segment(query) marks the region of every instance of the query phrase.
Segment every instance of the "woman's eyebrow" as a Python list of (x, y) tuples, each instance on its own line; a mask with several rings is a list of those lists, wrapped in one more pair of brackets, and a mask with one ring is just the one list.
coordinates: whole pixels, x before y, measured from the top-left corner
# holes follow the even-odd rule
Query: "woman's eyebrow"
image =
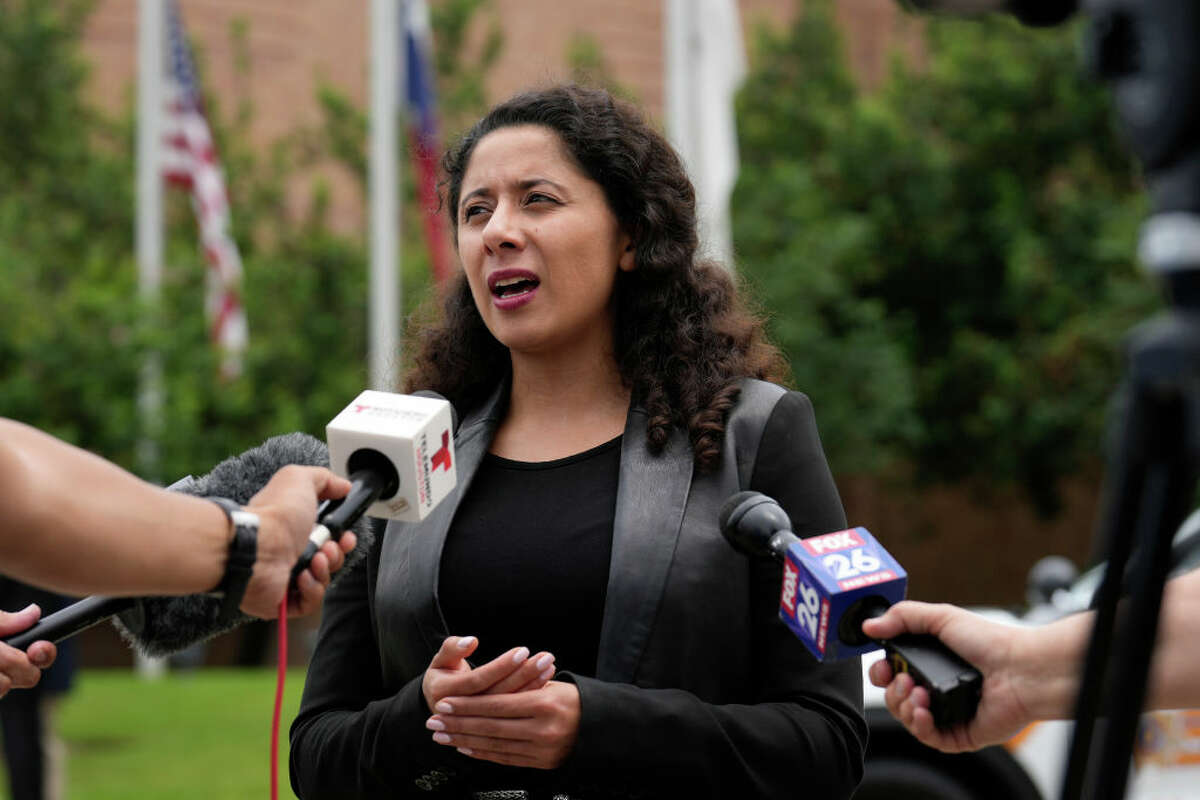
[[(517, 181), (515, 185), (519, 190), (525, 191), (541, 184), (546, 184), (561, 192), (566, 192), (565, 188), (558, 183), (548, 178), (535, 176)], [(464, 205), (471, 199), (478, 196), (486, 197), (492, 194), (491, 188), (487, 186), (482, 186), (472, 190), (463, 196), (460, 201), (460, 208)]]

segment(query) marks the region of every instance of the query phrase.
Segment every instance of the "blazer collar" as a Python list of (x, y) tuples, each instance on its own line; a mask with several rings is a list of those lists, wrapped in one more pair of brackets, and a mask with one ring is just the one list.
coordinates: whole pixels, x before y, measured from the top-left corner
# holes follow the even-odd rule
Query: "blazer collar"
[[(381, 559), (379, 586), (387, 588), (377, 597), (381, 603), (393, 591), (398, 601), (397, 608), (408, 610), (428, 651), (425, 660), (431, 658), (449, 632), (437, 601), (437, 588), (442, 550), (455, 513), (488, 449), (508, 402), (508, 380), (501, 383), (487, 400), (463, 419), (455, 436), (456, 487), (421, 524), (390, 524)], [(382, 648), (395, 646), (403, 649), (412, 646), (402, 641), (392, 643), (386, 637), (381, 644)], [(405, 638), (401, 631), (390, 632)]]
[[(654, 622), (679, 535), (691, 483), (693, 460), (687, 437), (682, 431), (674, 430), (663, 453), (653, 457), (646, 448), (646, 412), (636, 407), (630, 409), (623, 435), (611, 558), (596, 677), (609, 682), (632, 682)], [(455, 512), (485, 456), (507, 405), (509, 386), (506, 380), (480, 408), (464, 418), (456, 437), (457, 487), (420, 526), (404, 526), (386, 540), (381, 577), (402, 596), (401, 606), (411, 610), (431, 656), (448, 632), (436, 598), (442, 550)]]
[(611, 558), (596, 677), (602, 681), (632, 683), (652, 629), (676, 547), (691, 485), (693, 457), (686, 435), (682, 431), (673, 430), (664, 451), (657, 456), (650, 455), (646, 445), (647, 413), (636, 407), (630, 409), (623, 437)]

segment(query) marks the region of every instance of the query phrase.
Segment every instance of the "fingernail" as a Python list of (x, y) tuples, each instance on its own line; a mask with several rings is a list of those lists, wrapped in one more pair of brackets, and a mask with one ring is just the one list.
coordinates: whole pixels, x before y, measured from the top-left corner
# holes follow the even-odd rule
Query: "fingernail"
[(37, 604), (31, 603), (20, 611), (15, 613), (19, 613), (18, 614), (27, 612), (31, 609), (37, 608)]
[(52, 662), (52, 660), (47, 653), (39, 652), (31, 657), (30, 655), (30, 660), (33, 665), (42, 668), (49, 666)]
[(452, 738), (447, 734), (442, 732), (438, 732), (433, 734), (432, 739), (436, 742), (440, 744), (449, 744)]
[(554, 667), (552, 666), (543, 671), (539, 676), (538, 679), (542, 681), (547, 681), (554, 673)]
[(438, 702), (435, 706), (435, 710), (440, 713), (453, 713), (453, 706), (449, 703), (443, 700)]
[(537, 660), (536, 666), (539, 670), (544, 671), (556, 661), (554, 656), (550, 654), (546, 654)]
[(460, 649), (466, 649), (472, 645), (476, 640), (476, 636), (470, 636), (460, 637), (455, 646)]
[(426, 725), (427, 729), (435, 731), (445, 731), (445, 725), (442, 721), (435, 718), (431, 718), (427, 720)]
[(513, 654), (513, 662), (518, 664), (527, 659), (530, 653), (527, 647), (521, 647)]
[(473, 754), (473, 750), (469, 748), (464, 747), (456, 748), (458, 752), (469, 756)]

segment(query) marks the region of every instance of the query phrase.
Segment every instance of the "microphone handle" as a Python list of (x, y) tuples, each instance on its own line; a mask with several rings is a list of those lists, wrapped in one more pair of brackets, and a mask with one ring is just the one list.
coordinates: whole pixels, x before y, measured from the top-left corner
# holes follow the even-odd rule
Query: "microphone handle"
[(980, 672), (934, 636), (927, 634), (903, 634), (892, 639), (879, 642), (884, 649), (894, 673), (908, 672), (917, 684), (926, 688), (930, 697), (930, 709), (938, 728), (951, 728), (968, 722), (974, 717), (981, 695), (983, 678)]
[(3, 643), (23, 651), (36, 641), (47, 640), (56, 643), (60, 642), (133, 607), (137, 603), (137, 598), (121, 597), (91, 596), (45, 617), (28, 629), (3, 639)]
[(292, 584), (310, 564), (312, 559), (324, 544), (331, 539), (338, 540), (343, 532), (351, 527), (378, 498), (386, 479), (374, 471), (361, 470), (350, 475), (352, 487), (344, 498), (324, 501), (318, 509), (317, 522), (312, 531), (304, 551), (292, 569), (291, 580)]

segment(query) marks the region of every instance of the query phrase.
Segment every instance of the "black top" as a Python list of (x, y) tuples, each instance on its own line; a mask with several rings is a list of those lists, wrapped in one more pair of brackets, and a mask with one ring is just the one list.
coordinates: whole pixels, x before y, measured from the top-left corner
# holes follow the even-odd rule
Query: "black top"
[(543, 649), (555, 654), (558, 669), (594, 676), (608, 579), (619, 469), (621, 437), (581, 453), (549, 462), (520, 462), (486, 454), (448, 532), (440, 566), (439, 600), (449, 630), (455, 635), (477, 635), (481, 643), (470, 661), (479, 666), (511, 648), (524, 645), (534, 654)]

